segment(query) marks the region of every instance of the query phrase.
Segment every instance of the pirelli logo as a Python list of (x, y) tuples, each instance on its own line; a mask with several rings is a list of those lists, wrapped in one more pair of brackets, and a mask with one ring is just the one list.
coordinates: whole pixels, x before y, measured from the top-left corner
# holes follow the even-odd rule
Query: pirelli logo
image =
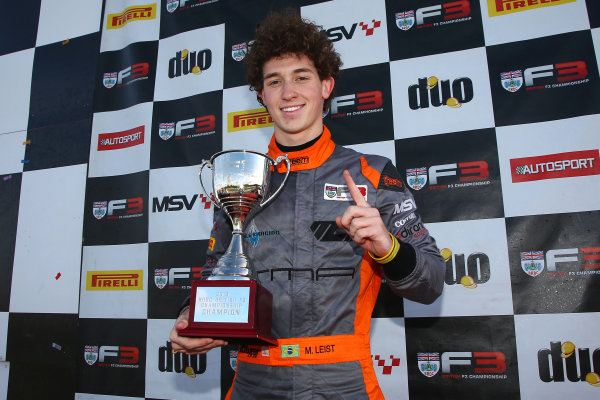
[(577, 0), (487, 0), (489, 16), (494, 17), (538, 8), (558, 5), (575, 2)]
[(113, 14), (109, 14), (107, 18), (107, 24), (106, 29), (118, 29), (124, 26), (128, 23), (132, 21), (147, 20), (156, 19), (156, 3), (152, 4), (128, 7), (121, 13)]
[(143, 290), (143, 270), (118, 270), (116, 271), (88, 271), (86, 278), (86, 290), (138, 290)]
[(257, 109), (228, 113), (228, 132), (235, 132), (244, 130), (261, 128), (273, 126), (273, 121), (265, 108)]

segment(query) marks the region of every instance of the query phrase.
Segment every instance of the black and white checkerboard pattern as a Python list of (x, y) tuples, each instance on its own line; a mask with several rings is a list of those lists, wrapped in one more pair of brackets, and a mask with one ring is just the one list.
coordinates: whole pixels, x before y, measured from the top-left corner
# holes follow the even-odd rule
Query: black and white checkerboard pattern
[(392, 158), (413, 192), (424, 220), (447, 260), (446, 286), (440, 299), (428, 306), (401, 300), (382, 288), (372, 323), (372, 357), (381, 386), (388, 399), (469, 398), (473, 392), (490, 399), (595, 399), (599, 397), (600, 369), (600, 274), (600, 155), (600, 76), (600, 3), (594, 0), (287, 0), (190, 0), (134, 1), (29, 0), (3, 3), (0, 18), (0, 271), (0, 398), (105, 399), (218, 399), (224, 396), (234, 374), (236, 350), (233, 346), (192, 357), (172, 354), (168, 336), (180, 303), (202, 266), (212, 220), (212, 203), (199, 187), (197, 176), (200, 162), (222, 149), (243, 148), (265, 152), (273, 128), (268, 116), (245, 85), (242, 59), (252, 40), (254, 26), (270, 11), (291, 7), (323, 27), (343, 57), (344, 70), (325, 121), (337, 143)]

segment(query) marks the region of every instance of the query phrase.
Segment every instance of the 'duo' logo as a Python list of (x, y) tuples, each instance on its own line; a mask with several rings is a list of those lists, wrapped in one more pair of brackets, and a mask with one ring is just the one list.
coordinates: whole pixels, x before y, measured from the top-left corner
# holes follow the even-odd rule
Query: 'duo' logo
[(547, 383), (554, 382), (564, 382), (566, 373), (566, 378), (571, 382), (586, 382), (595, 387), (600, 387), (600, 348), (595, 349), (590, 358), (590, 352), (589, 348), (577, 348), (574, 343), (567, 341), (562, 343), (557, 341), (550, 342), (550, 349), (545, 348), (538, 351), (538, 358), (539, 376), (542, 381)]
[(175, 56), (169, 60), (168, 77), (172, 79), (178, 77), (192, 73), (196, 75), (200, 75), (204, 71), (210, 68), (212, 61), (212, 53), (210, 49), (199, 50), (198, 52), (194, 51), (191, 52), (185, 49), (177, 52)]
[(418, 79), (418, 84), (409, 86), (408, 91), (408, 101), (410, 109), (415, 110), (429, 108), (430, 104), (434, 107), (438, 107), (444, 105), (453, 108), (460, 108), (462, 104), (470, 102), (474, 98), (473, 83), (469, 78), (463, 77), (455, 79), (451, 85), (450, 80), (440, 80), (435, 76)]

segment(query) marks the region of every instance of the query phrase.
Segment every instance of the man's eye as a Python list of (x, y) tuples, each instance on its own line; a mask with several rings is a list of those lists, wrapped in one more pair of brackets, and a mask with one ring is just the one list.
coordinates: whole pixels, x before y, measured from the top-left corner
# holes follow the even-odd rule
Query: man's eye
[(279, 84), (281, 82), (278, 80), (273, 80), (268, 82), (268, 86), (274, 86)]

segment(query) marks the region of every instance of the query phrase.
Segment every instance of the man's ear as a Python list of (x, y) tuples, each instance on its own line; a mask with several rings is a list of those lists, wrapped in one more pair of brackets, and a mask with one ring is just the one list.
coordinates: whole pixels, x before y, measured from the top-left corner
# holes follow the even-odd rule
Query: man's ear
[(335, 81), (333, 77), (329, 77), (322, 80), (322, 93), (323, 99), (328, 99), (332, 92), (335, 84)]

